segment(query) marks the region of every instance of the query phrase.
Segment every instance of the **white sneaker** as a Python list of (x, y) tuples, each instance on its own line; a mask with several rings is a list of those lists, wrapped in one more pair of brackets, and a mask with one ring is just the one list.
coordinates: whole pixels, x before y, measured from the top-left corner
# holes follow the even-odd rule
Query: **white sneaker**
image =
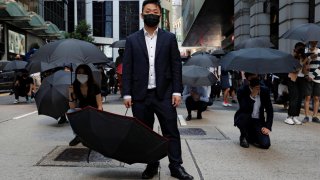
[(20, 103), (19, 102), (18, 98), (17, 100), (16, 98), (13, 103), (16, 104)]
[(228, 103), (227, 102), (227, 106), (233, 107), (232, 106), (232, 104)]
[(224, 107), (228, 107), (228, 103), (223, 102), (222, 104)]
[(285, 122), (285, 123), (290, 125), (294, 125), (295, 123), (291, 117), (289, 117), (283, 121)]
[(297, 125), (301, 125), (302, 123), (300, 120), (299, 121), (297, 117), (293, 117), (292, 119), (295, 124)]

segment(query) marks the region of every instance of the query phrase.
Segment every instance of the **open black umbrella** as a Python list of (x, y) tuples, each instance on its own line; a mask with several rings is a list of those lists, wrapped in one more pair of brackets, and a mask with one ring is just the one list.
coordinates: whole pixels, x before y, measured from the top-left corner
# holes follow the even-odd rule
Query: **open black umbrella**
[(38, 72), (42, 72), (52, 69), (56, 68), (58, 66), (55, 66), (55, 65), (44, 62), (37, 61), (39, 62), (31, 62), (26, 65), (26, 68), (30, 74), (36, 73)]
[(110, 47), (115, 48), (125, 48), (126, 40), (118, 40), (120, 41), (116, 41), (111, 44)]
[(0, 71), (3, 71), (4, 68), (7, 64), (11, 62), (12, 61), (4, 60), (0, 60)]
[(18, 60), (14, 60), (12, 61), (11, 61), (7, 64), (6, 65), (3, 70), (6, 71), (20, 70), (25, 69), (25, 68), (27, 64), (27, 62), (26, 61)]
[(184, 85), (197, 86), (210, 86), (217, 82), (217, 80), (216, 76), (207, 69), (203, 67), (192, 65), (188, 66), (183, 66), (182, 69), (182, 82)]
[(242, 71), (259, 74), (276, 73), (286, 73), (293, 72), (301, 68), (299, 61), (295, 59), (292, 55), (275, 49), (267, 48), (246, 48), (248, 49), (243, 49), (231, 52), (224, 56), (221, 60), (221, 65), (223, 70), (233, 70)]
[(253, 37), (255, 38), (251, 38), (241, 41), (236, 47), (235, 45), (235, 49), (239, 49), (252, 48), (270, 48), (275, 46), (271, 43), (269, 38), (263, 37)]
[(35, 52), (35, 53), (30, 59), (31, 62), (44, 62), (59, 66), (59, 65), (63, 64), (78, 63), (82, 63), (86, 64), (91, 63), (106, 63), (110, 61), (102, 51), (97, 47), (93, 44), (88, 42), (75, 39), (65, 39), (52, 42), (45, 45)]
[(215, 67), (219, 65), (219, 59), (214, 56), (213, 56), (208, 53), (200, 53), (195, 55), (194, 55), (189, 58), (185, 64), (185, 65), (189, 66), (190, 65), (194, 65), (204, 67)]
[(210, 54), (218, 58), (220, 58), (220, 57), (225, 55), (227, 53), (225, 51), (221, 49), (216, 49), (218, 50), (215, 50)]
[(65, 114), (69, 108), (68, 99), (68, 88), (70, 85), (70, 72), (67, 72), (60, 70), (49, 76), (44, 79), (39, 89), (38, 90), (35, 95), (35, 99), (38, 111), (38, 114), (46, 115), (54, 118), (57, 119), (61, 116)]
[(305, 42), (312, 41), (320, 41), (320, 25), (319, 25), (312, 23), (308, 23), (304, 24), (301, 24), (295, 27), (290, 29), (283, 34), (280, 38), (291, 39), (297, 40)]
[(115, 159), (129, 164), (138, 163), (148, 163), (157, 161), (163, 158), (167, 155), (168, 145), (168, 140), (156, 133), (141, 122), (134, 118), (97, 110), (97, 109), (91, 107), (87, 107), (77, 112), (67, 114), (68, 119), (73, 130), (79, 137), (84, 145), (91, 149), (96, 151), (107, 157)]

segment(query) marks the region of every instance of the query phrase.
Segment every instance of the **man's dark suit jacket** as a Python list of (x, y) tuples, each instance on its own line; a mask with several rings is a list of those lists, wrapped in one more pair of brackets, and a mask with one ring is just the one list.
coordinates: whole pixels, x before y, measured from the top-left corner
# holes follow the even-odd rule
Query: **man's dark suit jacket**
[[(264, 86), (260, 86), (260, 95), (261, 105), (259, 113), (259, 117), (260, 121), (259, 122), (262, 126), (267, 128), (271, 131), (273, 120), (273, 109), (270, 97), (270, 93), (268, 89)], [(239, 101), (239, 109), (236, 113), (234, 119), (234, 124), (236, 127), (238, 120), (238, 116), (243, 113), (251, 115), (252, 114), (255, 101), (254, 100), (250, 98), (251, 91), (248, 85), (245, 85), (240, 88), (237, 93), (238, 103)], [(266, 118), (265, 120), (264, 113), (266, 111)]]
[[(182, 67), (180, 55), (177, 44), (176, 38), (174, 34), (165, 31), (159, 28), (158, 30), (156, 46), (155, 59), (156, 88), (156, 94), (159, 99), (170, 98), (172, 97), (172, 92), (181, 93), (183, 89), (182, 84), (182, 74), (181, 76)], [(133, 100), (143, 100), (147, 93), (149, 74), (149, 64), (148, 53), (145, 39), (144, 30), (140, 30), (127, 37), (123, 62), (123, 73), (122, 78), (123, 86), (122, 95), (131, 95)]]

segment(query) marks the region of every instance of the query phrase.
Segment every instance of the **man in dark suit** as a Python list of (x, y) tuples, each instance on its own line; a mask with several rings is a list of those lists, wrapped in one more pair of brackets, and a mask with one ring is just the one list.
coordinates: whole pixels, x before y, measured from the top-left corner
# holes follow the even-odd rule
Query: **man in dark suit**
[[(127, 37), (123, 63), (123, 90), (122, 94), (124, 98), (124, 103), (127, 108), (132, 107), (133, 116), (140, 120), (153, 129), (154, 119), (154, 114), (157, 115), (163, 135), (169, 139), (168, 155), (170, 163), (169, 168), (171, 172), (171, 176), (181, 179), (194, 179), (185, 170), (182, 165), (180, 134), (177, 125), (177, 116), (176, 107), (181, 103), (182, 81), (182, 77), (181, 70), (182, 68), (180, 56), (175, 35), (158, 28), (161, 15), (161, 9), (160, 2), (156, 0), (145, 0), (143, 3), (141, 16), (144, 20), (144, 28), (141, 30)], [(142, 179), (149, 179), (158, 173), (159, 160), (158, 162), (149, 163), (142, 175)]]
[[(237, 96), (239, 104), (239, 109), (236, 113), (234, 119), (234, 125), (240, 129), (240, 146), (247, 148), (249, 147), (249, 143), (257, 144), (260, 148), (267, 149), (271, 146), (270, 141), (269, 133), (270, 133), (273, 121), (273, 109), (271, 101), (270, 96), (269, 90), (265, 87), (260, 85), (258, 76), (256, 74), (246, 73), (245, 72), (245, 76), (249, 83), (249, 84), (241, 87), (238, 91)], [(266, 121), (264, 114), (266, 110)]]

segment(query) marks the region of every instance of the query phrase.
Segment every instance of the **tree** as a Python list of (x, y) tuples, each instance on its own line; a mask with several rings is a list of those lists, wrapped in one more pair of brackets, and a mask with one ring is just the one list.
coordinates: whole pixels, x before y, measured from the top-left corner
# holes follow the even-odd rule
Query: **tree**
[(85, 20), (81, 20), (78, 25), (77, 27), (76, 25), (76, 29), (75, 31), (70, 33), (66, 33), (65, 37), (66, 39), (71, 38), (82, 40), (89, 42), (93, 42), (94, 40), (95, 39), (91, 36), (89, 36), (91, 33), (91, 26), (88, 24), (87, 24)]

